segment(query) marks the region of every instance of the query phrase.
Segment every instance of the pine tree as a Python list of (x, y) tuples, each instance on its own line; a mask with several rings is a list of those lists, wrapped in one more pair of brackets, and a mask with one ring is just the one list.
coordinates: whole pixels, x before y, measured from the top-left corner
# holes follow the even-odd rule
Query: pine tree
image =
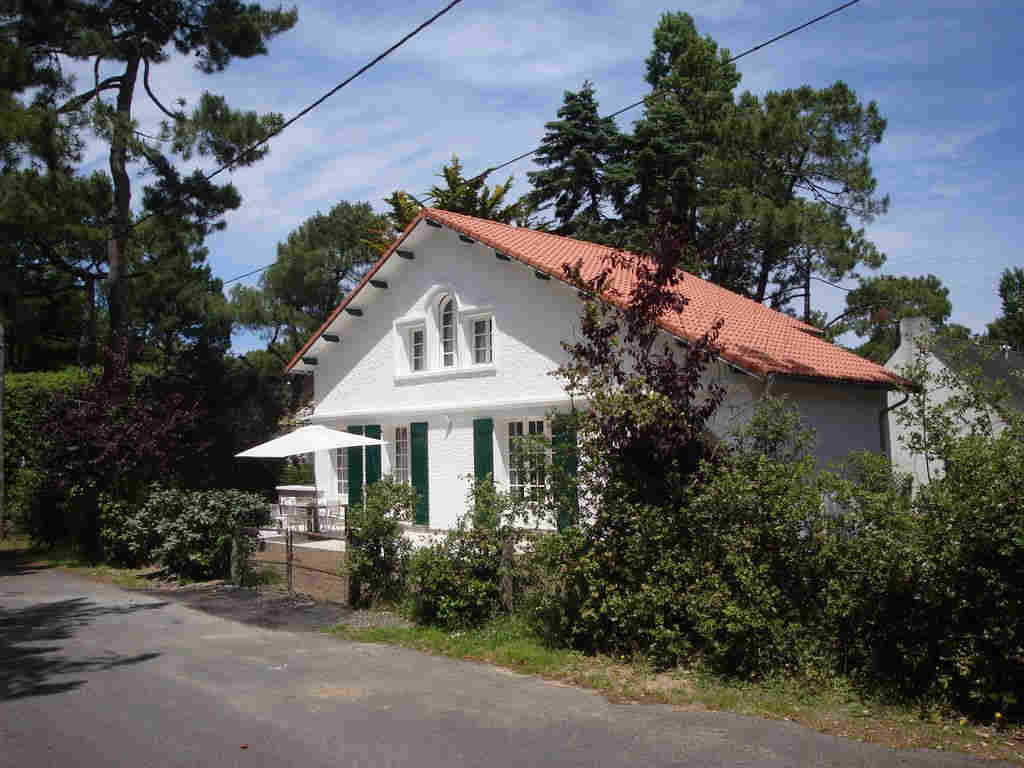
[(535, 189), (525, 197), (539, 212), (554, 206), (554, 224), (548, 228), (559, 234), (584, 236), (599, 228), (609, 202), (606, 189), (605, 168), (616, 150), (621, 137), (613, 119), (604, 119), (599, 116), (599, 106), (591, 83), (586, 80), (579, 92), (566, 91), (557, 114), (558, 120), (545, 123), (546, 133), (533, 160), (546, 169), (526, 174)]
[[(108, 144), (111, 191), (109, 209), (92, 214), (102, 220), (102, 233), (84, 232), (89, 243), (103, 242), (105, 249), (103, 277), (110, 339), (116, 348), (127, 323), (124, 279), (136, 269), (146, 250), (135, 241), (131, 170), (141, 165), (153, 180), (143, 191), (141, 210), (157, 215), (158, 225), (168, 232), (187, 230), (192, 243), (224, 225), (219, 217), (241, 203), (234, 186), (215, 184), (198, 171), (185, 176), (174, 165), (173, 158), (187, 161), (195, 155), (210, 156), (219, 164), (249, 165), (266, 154), (266, 146), (247, 152), (246, 148), (282, 124), (281, 115), (233, 111), (222, 97), (205, 92), (189, 114), (183, 100), (160, 99), (152, 72), (175, 54), (194, 57), (197, 69), (209, 75), (222, 71), (237, 57), (246, 58), (267, 53), (266, 42), (295, 24), (297, 13), (229, 0), (169, 0), (155, 4), (123, 0), (40, 0), (6, 11), (0, 18), (6, 38), (25, 62), (47, 62), (54, 78), (63, 79), (59, 63), (65, 59), (91, 63), (95, 75), (91, 87), (59, 102), (52, 98), (39, 112), (44, 135), (59, 136), (88, 122), (96, 136)], [(75, 264), (83, 234), (73, 220), (62, 227), (47, 227), (37, 227), (31, 235), (39, 255), (61, 269), (61, 262)], [(141, 89), (167, 118), (153, 141), (139, 131), (134, 119), (136, 99)], [(60, 204), (69, 197), (58, 176), (50, 188), (35, 190)], [(64, 80), (51, 91), (66, 91)], [(37, 139), (32, 152), (42, 155)], [(103, 97), (112, 92), (110, 103)]]
[(1016, 267), (1005, 269), (1001, 276), (998, 291), (1001, 301), (1002, 315), (987, 326), (990, 339), (998, 343), (1007, 345), (1024, 354), (1024, 269)]

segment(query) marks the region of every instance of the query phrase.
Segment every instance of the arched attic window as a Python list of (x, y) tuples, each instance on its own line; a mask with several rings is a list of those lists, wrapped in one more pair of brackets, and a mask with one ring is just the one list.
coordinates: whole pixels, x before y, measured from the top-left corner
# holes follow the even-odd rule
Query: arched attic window
[(456, 311), (454, 297), (446, 295), (441, 298), (439, 305), (439, 326), (441, 342), (442, 367), (455, 367), (457, 363)]

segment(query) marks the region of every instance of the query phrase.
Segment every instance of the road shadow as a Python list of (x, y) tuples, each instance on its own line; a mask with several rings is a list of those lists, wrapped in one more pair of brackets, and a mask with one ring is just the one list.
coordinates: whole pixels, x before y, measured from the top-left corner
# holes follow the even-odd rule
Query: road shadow
[(26, 549), (0, 550), (0, 577), (9, 576), (27, 575), (52, 568), (52, 565), (41, 562), (36, 562), (30, 550)]
[(276, 590), (260, 590), (238, 587), (226, 584), (211, 584), (163, 593), (153, 590), (142, 590), (147, 594), (174, 599), (188, 607), (209, 614), (262, 628), (300, 632), (307, 631), (317, 632), (333, 626), (352, 613), (352, 609), (341, 604), (325, 601), (316, 601), (301, 595), (292, 596)]
[(99, 619), (161, 608), (168, 603), (162, 602), (117, 606), (101, 605), (84, 598), (76, 598), (15, 609), (0, 608), (0, 700), (6, 700), (59, 693), (74, 689), (86, 682), (82, 676), (89, 673), (147, 661), (161, 655), (155, 652), (132, 655), (111, 654), (84, 658), (67, 658), (62, 641), (72, 638), (76, 630)]

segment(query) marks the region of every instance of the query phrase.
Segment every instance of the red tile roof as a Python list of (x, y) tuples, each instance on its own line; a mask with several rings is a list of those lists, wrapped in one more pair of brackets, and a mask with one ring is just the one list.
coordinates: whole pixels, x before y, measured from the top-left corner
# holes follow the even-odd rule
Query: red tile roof
[[(812, 326), (685, 272), (680, 289), (689, 302), (684, 311), (664, 317), (662, 324), (667, 331), (685, 340), (696, 340), (720, 318), (724, 321), (719, 338), (722, 359), (755, 374), (776, 374), (896, 387), (904, 383), (902, 379), (881, 366), (819, 338)], [(289, 364), (289, 370), (420, 221), (427, 217), (551, 276), (564, 280), (563, 265), (581, 261), (583, 278), (595, 275), (604, 267), (605, 257), (613, 251), (610, 247), (435, 209), (424, 210), (368, 274)], [(621, 270), (613, 276), (613, 287), (622, 295), (627, 295), (633, 278), (630, 272)]]

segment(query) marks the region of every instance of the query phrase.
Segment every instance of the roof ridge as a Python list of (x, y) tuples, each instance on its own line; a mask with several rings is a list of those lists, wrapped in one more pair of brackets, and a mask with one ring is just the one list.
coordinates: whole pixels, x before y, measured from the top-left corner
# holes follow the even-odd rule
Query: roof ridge
[[(890, 388), (904, 386), (908, 382), (882, 366), (822, 338), (817, 329), (785, 313), (682, 269), (684, 277), (679, 290), (688, 300), (688, 309), (665, 316), (659, 322), (666, 331), (683, 339), (697, 338), (708, 330), (718, 318), (727, 321), (720, 337), (721, 358), (728, 363), (755, 375), (775, 374)], [(537, 271), (567, 282), (559, 268), (571, 263), (580, 263), (588, 273), (602, 268), (606, 254), (616, 251), (615, 247), (435, 208), (424, 207), (285, 368), (290, 371), (424, 218), (429, 218), (519, 261)], [(612, 284), (627, 290), (635, 277), (626, 269), (613, 270)], [(623, 253), (641, 258), (645, 255), (619, 249)]]
[[(519, 227), (492, 220), (437, 208), (425, 208), (424, 212), (429, 215), (430, 211), (486, 223), (491, 226), (498, 226), (518, 232), (523, 232), (558, 239), (573, 244), (579, 244), (591, 247), (604, 249), (610, 252), (619, 252), (642, 259), (648, 255), (616, 247), (572, 237), (524, 227)], [(723, 292), (737, 298), (750, 302), (755, 306), (778, 314), (786, 318), (800, 329), (813, 333), (820, 333), (820, 329), (792, 316), (771, 307), (766, 306), (757, 300), (712, 282), (684, 269), (679, 269), (685, 277), (695, 280), (717, 292)]]

